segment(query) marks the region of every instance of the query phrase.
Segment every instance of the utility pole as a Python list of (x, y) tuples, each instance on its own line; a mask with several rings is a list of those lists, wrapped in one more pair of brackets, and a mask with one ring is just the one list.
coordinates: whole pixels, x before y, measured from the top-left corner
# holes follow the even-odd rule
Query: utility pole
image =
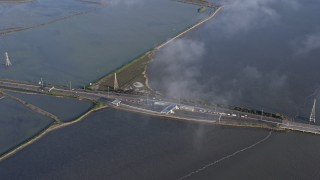
[(117, 91), (118, 90), (119, 86), (117, 78), (117, 73), (115, 73), (114, 76), (114, 91)]
[(71, 90), (71, 81), (69, 82), (70, 84), (69, 83), (70, 88), (69, 86), (70, 90)]
[(12, 66), (12, 65), (7, 52), (5, 52), (6, 59), (5, 60), (5, 66), (10, 67), (8, 66)]
[(316, 101), (316, 97), (314, 100), (313, 106), (310, 117), (309, 122), (311, 123), (315, 123), (315, 113)]
[(42, 89), (43, 87), (43, 80), (41, 76), (41, 82), (40, 80), (41, 86)]
[(262, 107), (261, 119), (262, 121), (263, 113), (263, 109)]

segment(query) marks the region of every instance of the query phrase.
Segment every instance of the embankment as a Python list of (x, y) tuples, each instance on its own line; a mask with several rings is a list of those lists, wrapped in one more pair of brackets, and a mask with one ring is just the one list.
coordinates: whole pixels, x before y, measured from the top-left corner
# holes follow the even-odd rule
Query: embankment
[(286, 131), (283, 128), (269, 124), (259, 122), (255, 123), (244, 122), (240, 121), (220, 121), (216, 119), (194, 118), (185, 116), (176, 115), (172, 115), (162, 114), (159, 112), (134, 107), (127, 105), (122, 104), (122, 105), (118, 107), (114, 106), (113, 108), (118, 109), (125, 111), (143, 114), (149, 116), (151, 116), (166, 119), (180, 121), (186, 121), (195, 123), (199, 123), (212, 124), (220, 126), (229, 126), (233, 127), (250, 128), (265, 129), (275, 131)]
[(210, 20), (221, 10), (222, 6), (217, 7), (208, 17), (202, 20), (176, 35), (172, 38), (160, 44), (160, 45), (138, 57), (127, 64), (110, 73), (104, 77), (100, 79), (88, 88), (94, 89), (105, 90), (109, 87), (113, 87), (114, 73), (117, 73), (118, 81), (120, 88), (125, 88), (132, 85), (133, 82), (142, 82), (146, 88), (143, 90), (153, 91), (149, 84), (149, 80), (147, 75), (147, 71), (148, 65), (153, 59), (155, 52), (161, 49), (169, 44), (175, 40), (179, 38)]
[(82, 120), (84, 119), (92, 113), (107, 108), (108, 106), (104, 104), (100, 104), (97, 106), (92, 107), (90, 110), (83, 114), (79, 117), (72, 121), (67, 122), (63, 122), (59, 120), (56, 116), (49, 113), (39, 108), (20, 99), (2, 92), (4, 95), (17, 101), (25, 105), (36, 112), (48, 117), (54, 119), (53, 123), (52, 123), (45, 127), (33, 136), (20, 143), (20, 144), (14, 147), (13, 147), (5, 153), (0, 156), (0, 161), (1, 161), (13, 155), (28, 146), (37, 141), (52, 131), (71, 125), (77, 123)]
[(83, 15), (94, 11), (98, 8), (96, 8), (86, 11), (79, 12), (66, 16), (42, 23), (27, 27), (15, 27), (4, 29), (0, 29), (0, 36), (3, 35), (9, 34), (22, 31), (38, 28), (43, 26), (51, 24), (64, 20), (81, 15)]
[(155, 48), (155, 50), (159, 50), (167, 45), (176, 39), (179, 38), (185, 34), (202, 25), (211, 19), (221, 10), (222, 6), (219, 6), (210, 16), (202, 20), (196, 24), (190, 27), (184, 31), (180, 33), (174, 37), (167, 41)]

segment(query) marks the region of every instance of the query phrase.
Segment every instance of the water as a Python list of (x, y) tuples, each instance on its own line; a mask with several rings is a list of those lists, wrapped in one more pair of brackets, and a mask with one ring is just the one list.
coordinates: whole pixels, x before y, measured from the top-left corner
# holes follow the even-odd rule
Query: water
[(97, 5), (90, 4), (81, 2), (77, 0), (60, 1), (48, 0), (42, 0), (40, 1), (32, 1), (25, 3), (12, 3), (0, 2), (0, 31), (5, 29), (14, 28), (26, 28), (34, 26), (54, 20), (69, 16), (73, 14), (90, 10), (97, 7)]
[(261, 145), (244, 152), (237, 156), (231, 157), (233, 158), (220, 163), (216, 166), (208, 169), (194, 176), (190, 179), (206, 179), (209, 177), (213, 177), (216, 179), (240, 179), (311, 179), (319, 179), (320, 176), (318, 167), (316, 167), (320, 159), (319, 153), (320, 147), (316, 142), (319, 140), (319, 136), (297, 133), (273, 133), (273, 135), (265, 142)]
[(16, 101), (6, 98), (0, 100), (0, 112), (1, 116), (0, 121), (0, 155), (4, 153), (32, 137), (50, 125), (53, 121), (47, 118), (35, 113)]
[(52, 132), (32, 145), (6, 160), (0, 163), (0, 177), (8, 179), (17, 179), (21, 178), (30, 179), (76, 179), (83, 178), (104, 179), (176, 179), (195, 168), (207, 162), (218, 158), (236, 150), (240, 147), (246, 146), (265, 136), (268, 132), (263, 130), (229, 129), (212, 126), (174, 121), (156, 118), (120, 111), (110, 109), (91, 115), (85, 120), (74, 125)]
[[(162, 42), (208, 15), (208, 13), (198, 14), (196, 6), (186, 5), (171, 1), (156, 1), (137, 1), (137, 3), (118, 3), (99, 7), (96, 11), (67, 19), (33, 29), (16, 33), (0, 36), (0, 54), (8, 51), (13, 65), (11, 68), (0, 67), (0, 77), (25, 81), (38, 82), (42, 76), (45, 83), (49, 83), (63, 85), (67, 85), (71, 80), (74, 87), (82, 87), (100, 78), (132, 60), (158, 44)], [(25, 7), (26, 11), (32, 9), (32, 5)]]
[(34, 105), (56, 116), (62, 121), (67, 122), (65, 121), (70, 121), (75, 119), (86, 112), (92, 108), (93, 104), (92, 102), (80, 101), (82, 100), (67, 98), (57, 97), (44, 95), (34, 94), (26, 94), (11, 92), (6, 92), (14, 96)]
[[(244, 0), (244, 1), (230, 0), (220, 2), (226, 4), (221, 11), (213, 20), (168, 46), (159, 52), (150, 67), (149, 71), (151, 86), (160, 91), (169, 95), (184, 98), (196, 98), (221, 103), (251, 107), (267, 111), (283, 113), (292, 117), (297, 115), (305, 117), (307, 122), (312, 106), (313, 98), (319, 97), (319, 80), (320, 35), (319, 22), (320, 12), (320, 1), (312, 0), (304, 2), (294, 0), (290, 1), (261, 0), (257, 1)], [(316, 116), (320, 115), (318, 111)]]
[[(269, 138), (254, 147), (241, 151), (265, 138), (269, 134), (267, 130), (224, 127), (163, 119), (108, 109), (91, 115), (79, 123), (54, 131), (0, 163), (0, 179), (169, 179), (178, 179), (218, 160), (223, 160), (191, 176), (190, 179), (320, 179), (318, 168), (320, 146), (316, 144), (320, 136), (292, 132), (284, 133), (273, 132)], [(151, 85), (171, 95), (194, 98), (204, 98), (217, 102), (250, 106), (287, 113), (293, 115), (298, 112), (306, 115), (314, 95), (313, 93), (318, 87), (318, 64), (317, 31), (319, 12), (319, 2), (312, 0), (301, 3), (297, 1), (254, 0), (234, 1), (223, 1), (227, 6), (210, 22), (159, 52), (150, 69)], [(89, 82), (127, 62), (135, 56), (188, 26), (206, 14), (196, 14), (197, 7), (164, 1), (130, 4), (128, 0), (108, 7), (99, 9), (95, 12), (39, 28), (0, 37), (1, 51), (9, 51), (14, 67), (8, 69), (0, 68), (0, 77), (15, 78), (22, 80), (37, 81), (43, 76), (46, 81), (67, 84), (71, 80), (79, 85)], [(5, 99), (0, 101), (1, 122), (4, 117), (12, 118), (18, 116), (24, 108)], [(24, 123), (20, 122), (12, 126), (1, 126), (0, 134), (8, 130), (13, 131)], [(41, 127), (32, 123), (37, 113), (22, 117), (28, 119), (27, 127)], [(12, 142), (10, 134), (0, 135), (7, 138), (2, 142)], [(25, 127), (15, 133), (24, 133)]]
[[(6, 179), (89, 179), (178, 179), (210, 163), (220, 159), (251, 145), (264, 138), (269, 134), (266, 130), (239, 128), (227, 128), (204, 124), (197, 124), (157, 118), (109, 109), (93, 114), (85, 120), (73, 125), (53, 132), (9, 158), (0, 163), (0, 177)], [(267, 140), (249, 149), (209, 167), (203, 171), (193, 175), (190, 179), (291, 179), (297, 177), (304, 179), (318, 179), (320, 175), (316, 166), (320, 160), (318, 154), (320, 147), (314, 143), (319, 140), (318, 136), (296, 133), (279, 133), (273, 132)]]

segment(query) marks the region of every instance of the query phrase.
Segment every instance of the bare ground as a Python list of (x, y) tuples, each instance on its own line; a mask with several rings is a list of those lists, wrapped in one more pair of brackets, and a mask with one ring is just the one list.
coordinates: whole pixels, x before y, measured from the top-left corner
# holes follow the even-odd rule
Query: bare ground
[(137, 58), (131, 62), (123, 66), (117, 70), (104, 77), (95, 83), (91, 86), (89, 88), (96, 90), (100, 90), (104, 91), (108, 90), (108, 86), (110, 91), (114, 89), (114, 81), (115, 73), (117, 73), (117, 79), (119, 87), (122, 91), (145, 92), (147, 92), (151, 90), (148, 84), (148, 79), (146, 75), (147, 67), (148, 64), (152, 61), (153, 51), (149, 51)]

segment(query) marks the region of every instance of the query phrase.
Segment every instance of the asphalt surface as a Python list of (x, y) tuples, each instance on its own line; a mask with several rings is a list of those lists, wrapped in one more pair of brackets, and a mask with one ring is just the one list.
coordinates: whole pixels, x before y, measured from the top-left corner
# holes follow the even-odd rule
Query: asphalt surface
[[(112, 91), (108, 92), (102, 91), (96, 91), (80, 89), (72, 89), (65, 87), (57, 87), (38, 84), (24, 82), (20, 82), (5, 80), (0, 79), (0, 88), (4, 89), (25, 91), (29, 91), (37, 93), (46, 93), (50, 92), (58, 95), (80, 97), (98, 101), (105, 102), (112, 106), (112, 101), (116, 99), (121, 100), (123, 104), (126, 104), (130, 106), (124, 106), (127, 108), (133, 107), (138, 108), (141, 113), (145, 110), (146, 113), (153, 112), (159, 112), (160, 115), (159, 109), (164, 109), (168, 106), (159, 107), (154, 105), (155, 103), (160, 101), (165, 102), (170, 105), (173, 104), (184, 105), (175, 101), (164, 101), (155, 97), (147, 97), (147, 96), (118, 93)], [(247, 113), (239, 112), (233, 110), (221, 108), (217, 108), (214, 110), (207, 108), (203, 107), (191, 106), (195, 109), (192, 111), (180, 110), (176, 110), (176, 116), (178, 115), (183, 118), (204, 119), (211, 120), (215, 119), (216, 121), (235, 122), (258, 123), (265, 124), (291, 130), (311, 133), (316, 134), (320, 134), (320, 126), (309, 124), (300, 123), (289, 121), (282, 120), (270, 117), (269, 117)]]

